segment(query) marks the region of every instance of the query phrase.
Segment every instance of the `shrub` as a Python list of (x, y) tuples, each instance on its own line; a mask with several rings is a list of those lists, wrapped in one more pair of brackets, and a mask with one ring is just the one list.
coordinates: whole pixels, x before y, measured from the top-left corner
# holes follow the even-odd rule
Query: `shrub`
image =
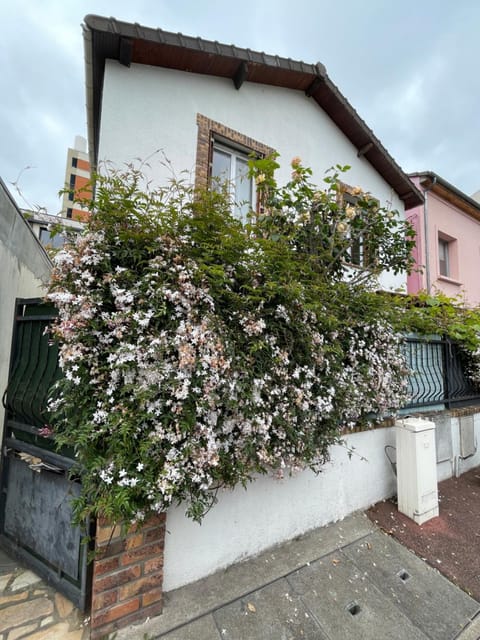
[[(92, 214), (85, 234), (56, 254), (49, 296), (60, 312), (53, 331), (60, 343), (60, 363), (65, 375), (54, 391), (51, 407), (57, 443), (74, 447), (83, 481), (83, 493), (74, 505), (77, 520), (100, 513), (115, 520), (134, 520), (186, 500), (188, 515), (199, 521), (214, 501), (218, 488), (245, 485), (259, 473), (281, 474), (308, 467), (318, 472), (329, 456), (329, 447), (354, 425), (369, 424), (403, 402), (405, 395), (405, 365), (399, 351), (399, 337), (391, 330), (390, 302), (375, 292), (377, 273), (386, 268), (398, 271), (410, 268), (411, 229), (396, 213), (384, 211), (372, 197), (359, 191), (355, 212), (340, 203), (342, 166), (327, 172), (324, 191), (309, 184), (310, 171), (294, 158), (292, 181), (280, 189), (273, 180), (276, 158), (251, 162), (251, 171), (257, 182), (262, 209), (244, 227), (231, 214), (231, 205), (225, 192), (196, 192), (180, 181), (154, 191), (144, 187), (142, 174), (133, 168), (96, 177), (95, 199), (89, 204)], [(358, 236), (368, 239), (371, 255), (370, 269), (355, 269), (348, 261), (350, 243)]]

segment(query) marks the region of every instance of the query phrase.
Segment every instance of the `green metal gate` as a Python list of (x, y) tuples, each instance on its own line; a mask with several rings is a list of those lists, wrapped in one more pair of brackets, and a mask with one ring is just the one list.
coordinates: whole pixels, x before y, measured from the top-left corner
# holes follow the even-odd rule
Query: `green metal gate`
[(1, 461), (0, 498), (0, 545), (31, 567), (35, 572), (65, 595), (81, 610), (87, 609), (90, 581), (87, 560), (87, 545), (83, 544), (84, 531), (72, 526), (71, 498), (79, 494), (80, 482), (69, 478), (69, 471), (75, 462), (68, 452), (57, 452), (50, 437), (44, 435), (47, 417), (46, 407), (49, 389), (60, 376), (58, 365), (58, 348), (45, 331), (56, 315), (54, 308), (38, 300), (17, 300), (9, 380), (3, 399), (6, 414)]

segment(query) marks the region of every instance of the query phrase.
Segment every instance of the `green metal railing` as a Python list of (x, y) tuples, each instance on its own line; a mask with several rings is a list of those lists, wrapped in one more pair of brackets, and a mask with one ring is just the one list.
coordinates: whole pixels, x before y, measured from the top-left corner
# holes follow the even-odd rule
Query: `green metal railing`
[(41, 302), (19, 301), (16, 306), (15, 331), (12, 348), (12, 362), (9, 383), (4, 398), (4, 405), (8, 413), (8, 420), (38, 428), (43, 428), (47, 424), (48, 418), (47, 406), (49, 390), (61, 374), (58, 365), (58, 345), (52, 341), (46, 331), (49, 325), (56, 316), (54, 307)]

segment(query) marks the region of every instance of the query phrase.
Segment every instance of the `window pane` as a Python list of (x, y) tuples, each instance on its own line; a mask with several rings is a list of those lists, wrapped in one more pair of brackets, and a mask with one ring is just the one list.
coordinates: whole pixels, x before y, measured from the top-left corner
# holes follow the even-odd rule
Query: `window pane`
[(212, 160), (212, 180), (214, 188), (224, 184), (225, 182), (229, 182), (231, 178), (231, 155), (228, 153), (214, 148)]
[(215, 145), (213, 150), (211, 175), (212, 181), (212, 188), (219, 190), (223, 188), (227, 183), (227, 190), (231, 197), (232, 201), (232, 212), (234, 216), (243, 222), (247, 222), (247, 215), (252, 208), (252, 204), (254, 196), (253, 180), (248, 177), (248, 157), (235, 149), (230, 150), (224, 147)]
[(252, 180), (248, 178), (248, 161), (238, 156), (235, 158), (236, 162), (235, 183), (235, 216), (245, 222), (247, 218), (247, 213), (252, 209)]
[(47, 244), (49, 242), (50, 238), (50, 233), (47, 229), (42, 227), (40, 230), (39, 238), (41, 243), (43, 244)]
[(65, 241), (64, 236), (59, 233), (55, 234), (53, 237), (48, 229), (41, 227), (40, 232), (39, 239), (42, 245), (54, 248), (60, 248), (64, 245)]
[(361, 236), (352, 240), (351, 249), (351, 259), (352, 263), (358, 266), (364, 266), (363, 253), (363, 244)]
[(448, 242), (444, 240), (439, 240), (438, 244), (439, 258), (439, 267), (440, 275), (448, 277), (449, 275), (449, 251)]
[[(349, 247), (345, 255), (345, 261), (350, 263), (353, 265), (362, 267), (366, 266), (365, 253), (364, 239), (363, 235), (358, 235), (352, 238), (350, 229), (345, 235), (349, 242)], [(356, 230), (355, 232), (357, 234), (359, 233)]]

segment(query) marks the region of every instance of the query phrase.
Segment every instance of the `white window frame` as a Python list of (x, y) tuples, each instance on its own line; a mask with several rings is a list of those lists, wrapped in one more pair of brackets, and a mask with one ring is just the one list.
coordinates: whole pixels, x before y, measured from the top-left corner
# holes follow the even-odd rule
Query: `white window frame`
[(219, 178), (213, 174), (213, 157), (216, 151), (230, 156), (230, 175), (226, 179), (228, 186), (229, 195), (231, 196), (233, 205), (232, 214), (244, 224), (247, 222), (247, 215), (251, 210), (255, 210), (256, 198), (256, 186), (253, 178), (249, 178), (250, 186), (250, 201), (237, 202), (236, 197), (237, 162), (239, 159), (243, 162), (248, 162), (250, 151), (239, 148), (235, 146), (230, 146), (222, 141), (214, 140), (212, 149), (211, 174), (212, 179)]

